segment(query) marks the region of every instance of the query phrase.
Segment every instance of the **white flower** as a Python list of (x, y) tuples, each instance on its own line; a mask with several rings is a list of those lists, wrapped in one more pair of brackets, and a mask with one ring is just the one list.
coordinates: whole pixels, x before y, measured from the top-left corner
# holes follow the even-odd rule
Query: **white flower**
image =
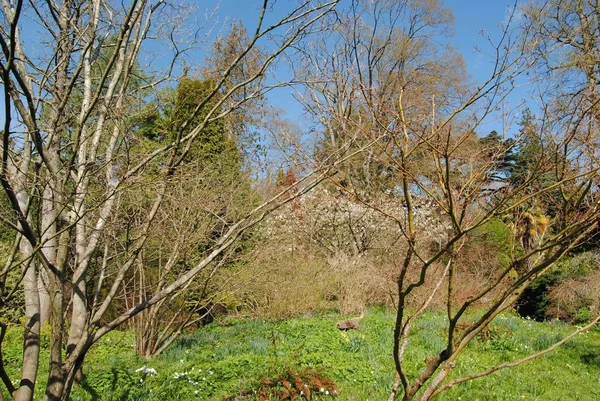
[(139, 373), (140, 373), (152, 375), (156, 375), (158, 374), (156, 370), (154, 368), (146, 367), (148, 366), (144, 366), (140, 368), (139, 368), (134, 372)]

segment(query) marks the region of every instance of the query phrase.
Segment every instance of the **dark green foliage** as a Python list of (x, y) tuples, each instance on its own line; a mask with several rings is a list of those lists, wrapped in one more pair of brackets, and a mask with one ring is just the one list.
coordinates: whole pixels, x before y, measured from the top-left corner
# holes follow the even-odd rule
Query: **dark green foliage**
[(480, 139), (480, 144), (486, 151), (488, 157), (497, 160), (492, 180), (504, 182), (513, 187), (517, 187), (526, 184), (532, 188), (532, 190), (541, 188), (554, 181), (551, 172), (548, 168), (549, 156), (549, 144), (544, 143), (539, 133), (535, 117), (528, 108), (522, 112), (522, 118), (519, 124), (519, 134), (514, 138), (503, 138), (497, 131), (493, 131)]
[[(557, 167), (561, 162), (561, 154), (550, 143), (546, 143), (535, 117), (529, 109), (524, 109), (519, 124), (519, 134), (513, 139), (504, 139), (494, 131), (480, 141), (489, 149), (490, 155), (500, 154), (494, 178), (513, 188), (527, 187), (526, 194), (535, 193), (549, 187), (558, 181)], [(519, 231), (519, 244), (514, 248), (517, 253), (533, 247), (536, 236), (543, 234), (551, 219), (558, 215), (562, 200), (559, 190), (546, 190), (533, 202), (524, 202), (515, 209), (511, 218)], [(545, 319), (550, 302), (548, 291), (565, 276), (560, 269), (549, 272), (531, 283), (518, 301), (517, 310), (519, 314), (539, 320)], [(505, 252), (512, 246), (512, 235), (497, 239), (499, 246), (503, 247)], [(560, 222), (554, 225), (560, 229)]]
[(222, 119), (215, 122), (205, 124), (206, 117), (211, 109), (215, 107), (215, 96), (208, 99), (214, 89), (214, 82), (210, 80), (194, 80), (183, 76), (177, 88), (173, 107), (167, 111), (166, 122), (169, 128), (168, 139), (172, 142), (184, 137), (197, 127), (202, 127), (186, 158), (187, 161), (198, 161), (200, 168), (206, 168), (210, 166), (218, 166), (222, 173), (231, 173), (240, 169), (239, 154), (235, 142), (226, 137)]
[(480, 138), (480, 145), (485, 151), (485, 157), (489, 160), (496, 160), (495, 167), (491, 175), (492, 181), (503, 182), (510, 179), (511, 171), (515, 162), (515, 153), (514, 149), (515, 143), (515, 139), (504, 139), (498, 132), (494, 130), (487, 135)]
[[(223, 119), (211, 122), (207, 117), (216, 104), (218, 94), (213, 93), (215, 83), (211, 80), (201, 80), (182, 77), (176, 89), (171, 93), (163, 94), (164, 99), (156, 99), (156, 105), (149, 104), (132, 118), (131, 122), (138, 136), (148, 141), (162, 144), (167, 143), (177, 143), (176, 149), (179, 154), (186, 153), (183, 159), (183, 163), (195, 163), (198, 170), (214, 170), (221, 174), (239, 174), (241, 168), (240, 155), (234, 139), (228, 138), (225, 132)], [(195, 135), (191, 145), (186, 137), (191, 134)], [(212, 115), (212, 118), (220, 113), (218, 107)], [(161, 101), (167, 103), (160, 106)]]
[[(156, 229), (147, 240), (144, 255), (144, 283), (150, 283), (146, 288), (153, 288), (160, 280), (165, 262), (173, 251), (174, 263), (172, 269), (168, 270), (169, 280), (187, 272), (207, 255), (226, 231), (256, 205), (259, 199), (242, 167), (242, 162), (235, 138), (226, 134), (224, 119), (210, 120), (221, 113), (218, 106), (219, 94), (215, 92), (215, 84), (211, 79), (202, 80), (182, 77), (176, 89), (161, 94), (154, 105), (150, 104), (131, 120), (136, 137), (134, 143), (145, 151), (151, 151), (162, 146), (173, 144), (172, 150), (163, 158), (155, 162), (152, 168), (156, 176), (169, 175), (170, 196), (164, 199), (157, 220)], [(220, 256), (210, 268), (198, 274), (195, 281), (185, 288), (185, 295), (174, 297), (162, 305), (153, 329), (158, 331), (163, 322), (175, 322), (183, 324), (189, 315), (194, 319), (202, 317), (215, 297), (220, 300), (223, 290), (218, 275), (211, 272), (214, 266), (219, 265), (220, 269), (237, 268), (236, 262), (252, 244), (252, 233), (248, 230), (228, 252)], [(154, 196), (154, 188), (144, 187), (142, 191), (133, 195), (124, 205), (129, 209), (124, 212), (124, 220), (130, 220), (134, 231), (139, 217), (149, 212)], [(145, 338), (159, 338), (155, 335), (144, 334)], [(174, 226), (173, 222), (182, 219), (182, 223)], [(176, 234), (184, 231), (188, 233), (183, 236)], [(136, 288), (129, 293), (139, 293)]]
[[(523, 186), (527, 187), (527, 193), (534, 193), (543, 189), (548, 188), (560, 180), (559, 172), (566, 156), (561, 153), (560, 149), (555, 148), (554, 144), (542, 135), (538, 122), (529, 109), (525, 109), (521, 119), (518, 139), (516, 145), (509, 156), (510, 160), (506, 170), (508, 174), (508, 181), (511, 186), (516, 187)], [(546, 216), (553, 217), (557, 215), (561, 206), (562, 198), (559, 189), (545, 190), (543, 194), (537, 197), (535, 204), (527, 203), (522, 206), (522, 210), (537, 210)]]
[[(206, 188), (213, 188), (219, 205), (213, 212), (227, 222), (236, 218), (257, 200), (243, 171), (240, 153), (234, 138), (229, 138), (225, 132), (223, 118), (212, 122), (206, 119), (210, 111), (215, 107), (218, 96), (214, 91), (214, 83), (211, 79), (201, 80), (182, 77), (175, 91), (164, 96), (165, 105), (154, 107), (150, 106), (139, 113), (132, 122), (135, 127), (137, 135), (151, 147), (167, 143), (175, 143), (176, 160), (180, 161), (188, 171), (192, 171), (196, 178), (195, 182)], [(218, 107), (212, 116), (219, 115)], [(192, 142), (188, 141), (191, 134), (194, 138)]]
[(162, 141), (166, 138), (165, 125), (162, 117), (157, 107), (151, 104), (148, 104), (131, 118), (130, 123), (137, 136), (153, 142), (158, 142)]
[(511, 161), (507, 166), (507, 171), (509, 174), (509, 180), (512, 186), (517, 186), (522, 185), (533, 176), (537, 176), (536, 171), (543, 167), (542, 160), (544, 156), (544, 147), (541, 138), (537, 135), (535, 119), (529, 109), (525, 109), (520, 123), (520, 136), (516, 147), (513, 152), (509, 156)]
[(516, 309), (519, 314), (524, 317), (529, 317), (538, 321), (543, 321), (546, 317), (546, 313), (550, 305), (549, 291), (551, 287), (559, 282), (565, 276), (563, 272), (558, 269), (555, 269), (541, 276), (532, 282), (525, 290), (517, 302)]
[[(574, 279), (584, 279), (599, 269), (597, 253), (587, 252), (585, 253), (571, 255), (558, 263), (556, 267), (538, 278), (531, 283), (517, 302), (516, 310), (522, 317), (529, 317), (538, 321), (544, 320), (548, 318), (547, 313), (552, 303), (550, 296), (550, 290), (564, 281)], [(581, 308), (574, 315), (569, 317), (574, 323), (582, 323), (590, 320), (594, 315), (590, 310), (589, 305)]]

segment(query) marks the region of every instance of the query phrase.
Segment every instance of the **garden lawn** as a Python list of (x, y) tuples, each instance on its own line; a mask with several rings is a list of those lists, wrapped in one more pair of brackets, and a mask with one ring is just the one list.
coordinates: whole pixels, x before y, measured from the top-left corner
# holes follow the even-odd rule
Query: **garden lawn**
[[(181, 339), (162, 355), (152, 360), (140, 359), (134, 352), (130, 333), (115, 332), (105, 337), (91, 352), (84, 367), (85, 381), (72, 392), (72, 400), (227, 400), (258, 399), (262, 378), (269, 378), (276, 383), (279, 376), (296, 372), (315, 371), (330, 378), (339, 388), (338, 400), (386, 400), (392, 385), (394, 373), (391, 351), (394, 315), (385, 311), (370, 311), (361, 323), (361, 331), (340, 332), (334, 327), (339, 316), (300, 318), (274, 322), (251, 320), (232, 320), (221, 325), (213, 324)], [(461, 384), (438, 397), (439, 400), (600, 400), (600, 329), (580, 335), (561, 348), (546, 356), (513, 369), (502, 370), (488, 377)], [(564, 323), (540, 323), (510, 315), (503, 315), (494, 322), (484, 336), (479, 336), (458, 360), (453, 376), (475, 372), (502, 362), (514, 360), (546, 347), (576, 329)], [(426, 358), (440, 351), (444, 345), (445, 323), (443, 315), (428, 314), (413, 330), (407, 356), (407, 367), (412, 378), (422, 369)], [(13, 332), (4, 348), (5, 358), (9, 371), (18, 369), (19, 357), (15, 352), (18, 337)], [(333, 395), (322, 392), (318, 399), (334, 399)], [(36, 399), (40, 398), (44, 383), (39, 383)]]

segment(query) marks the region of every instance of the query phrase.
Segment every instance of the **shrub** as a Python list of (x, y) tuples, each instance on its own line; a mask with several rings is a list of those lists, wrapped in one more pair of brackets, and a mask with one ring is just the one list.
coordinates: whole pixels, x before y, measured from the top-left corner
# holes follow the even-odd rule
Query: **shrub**
[(549, 292), (552, 286), (556, 284), (564, 277), (564, 273), (559, 269), (555, 269), (539, 277), (530, 284), (525, 290), (517, 302), (516, 311), (523, 317), (529, 317), (538, 321), (543, 321), (550, 307), (550, 303)]
[(585, 252), (560, 261), (554, 269), (541, 276), (530, 284), (518, 301), (517, 310), (521, 316), (530, 317), (539, 321), (549, 318), (556, 318), (578, 322), (584, 322), (593, 317), (593, 311), (600, 306), (600, 266), (598, 262), (598, 252)]
[(550, 306), (545, 315), (552, 317), (568, 319), (576, 323), (583, 323), (588, 321), (595, 316), (595, 311), (599, 310), (600, 302), (600, 269), (588, 275), (576, 278), (565, 279), (551, 288), (548, 295)]
[(241, 399), (254, 399), (258, 393), (258, 401), (279, 400), (316, 400), (334, 397), (339, 394), (339, 390), (336, 384), (332, 380), (313, 369), (301, 369), (297, 370), (287, 369), (284, 373), (275, 378), (262, 378), (260, 382), (260, 389), (241, 390), (238, 394), (226, 398), (227, 401), (237, 401)]

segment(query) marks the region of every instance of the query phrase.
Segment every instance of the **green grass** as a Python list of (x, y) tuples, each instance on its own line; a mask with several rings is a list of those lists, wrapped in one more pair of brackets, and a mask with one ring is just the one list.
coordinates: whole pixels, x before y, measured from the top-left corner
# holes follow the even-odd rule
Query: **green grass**
[[(161, 356), (149, 361), (136, 356), (131, 345), (131, 336), (127, 333), (112, 333), (93, 349), (85, 364), (86, 381), (72, 393), (73, 400), (221, 400), (239, 394), (241, 390), (259, 391), (261, 377), (276, 378), (288, 369), (314, 368), (334, 381), (341, 390), (337, 400), (387, 400), (394, 373), (391, 352), (393, 316), (390, 312), (369, 312), (361, 323), (361, 332), (341, 333), (334, 326), (338, 316), (304, 318), (273, 322), (250, 320), (231, 321), (223, 325), (214, 324), (181, 339)], [(516, 368), (496, 372), (491, 376), (462, 384), (441, 395), (439, 400), (600, 400), (600, 331), (596, 330), (577, 337), (555, 352)], [(475, 372), (502, 362), (514, 360), (546, 347), (575, 329), (571, 326), (559, 323), (553, 326), (504, 314), (493, 324), (486, 339), (477, 339), (458, 360), (453, 376)], [(422, 369), (425, 358), (441, 350), (444, 343), (444, 318), (430, 313), (414, 327), (407, 357), (407, 367), (412, 378)], [(135, 371), (143, 366), (156, 369), (157, 375)], [(15, 367), (16, 360), (14, 354), (8, 368)], [(319, 399), (333, 399), (330, 395)]]

